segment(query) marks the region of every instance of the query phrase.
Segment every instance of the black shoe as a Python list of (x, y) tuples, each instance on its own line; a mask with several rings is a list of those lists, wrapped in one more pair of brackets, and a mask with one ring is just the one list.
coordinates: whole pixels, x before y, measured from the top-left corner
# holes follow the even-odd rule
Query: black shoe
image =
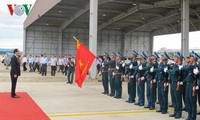
[(161, 110), (157, 110), (156, 112), (163, 112)]
[(102, 94), (107, 94), (104, 92), (102, 92)]
[(166, 111), (162, 111), (162, 114), (166, 114), (168, 112)]
[(175, 116), (175, 119), (180, 119), (182, 117), (180, 116)]
[(154, 110), (155, 108), (154, 107), (150, 107), (149, 110)]
[(173, 105), (169, 105), (169, 107), (173, 107)]
[(134, 101), (129, 101), (129, 103), (134, 103)]
[(139, 106), (144, 106), (144, 104), (139, 104)]
[(182, 110), (182, 111), (186, 111), (186, 107), (185, 106)]
[(128, 100), (124, 101), (129, 103), (131, 101)]
[(173, 114), (170, 114), (169, 117), (175, 117), (175, 116), (174, 112)]
[(121, 97), (116, 97), (116, 99), (121, 99)]
[(115, 95), (113, 94), (108, 95), (112, 97)]
[(134, 105), (139, 105), (139, 103), (135, 103)]
[(20, 96), (14, 95), (15, 96), (10, 96), (13, 98), (20, 98)]
[(145, 106), (144, 108), (151, 108), (149, 106)]
[(159, 104), (159, 102), (156, 102), (156, 104)]
[(198, 112), (197, 115), (200, 115), (200, 112)]

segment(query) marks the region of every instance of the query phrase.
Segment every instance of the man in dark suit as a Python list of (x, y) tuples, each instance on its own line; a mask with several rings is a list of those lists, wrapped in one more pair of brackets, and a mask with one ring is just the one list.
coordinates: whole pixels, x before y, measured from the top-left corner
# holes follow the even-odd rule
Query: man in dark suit
[(16, 95), (15, 92), (17, 81), (17, 80), (20, 75), (20, 62), (19, 57), (20, 53), (19, 49), (14, 49), (14, 54), (12, 58), (11, 59), (11, 69), (10, 73), (11, 77), (11, 97), (14, 98), (18, 98), (20, 97)]

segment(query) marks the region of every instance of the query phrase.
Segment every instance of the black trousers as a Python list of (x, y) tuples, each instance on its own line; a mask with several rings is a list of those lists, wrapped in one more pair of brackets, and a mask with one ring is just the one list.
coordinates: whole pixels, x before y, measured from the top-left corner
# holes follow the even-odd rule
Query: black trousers
[(15, 96), (16, 94), (15, 92), (16, 88), (18, 76), (17, 78), (14, 78), (14, 75), (11, 75), (11, 96)]
[(56, 66), (51, 66), (51, 76), (55, 76), (56, 68)]
[(36, 62), (35, 64), (34, 71), (37, 70), (39, 73), (40, 68), (39, 63)]
[(62, 75), (64, 72), (64, 65), (59, 65), (59, 69), (58, 71), (59, 73), (61, 69)]
[(47, 64), (42, 64), (42, 76), (45, 75), (46, 77), (47, 71)]
[(24, 62), (23, 65), (23, 71), (26, 71), (27, 70), (26, 66), (26, 62)]
[(68, 66), (66, 64), (65, 69), (65, 75), (67, 75), (68, 70)]

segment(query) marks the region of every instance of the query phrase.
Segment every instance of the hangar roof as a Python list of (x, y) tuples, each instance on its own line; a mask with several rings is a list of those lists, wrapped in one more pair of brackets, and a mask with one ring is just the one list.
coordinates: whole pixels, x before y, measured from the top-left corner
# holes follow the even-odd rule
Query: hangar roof
[[(121, 30), (127, 33), (134, 31), (143, 31), (152, 32), (156, 35), (175, 33), (181, 32), (181, 5), (180, 0), (99, 0), (98, 11), (98, 29), (100, 30), (107, 29), (116, 30)], [(68, 27), (89, 28), (89, 0), (48, 0), (48, 2), (44, 0), (37, 0), (29, 15), (24, 23), (24, 29), (31, 25), (38, 25), (57, 26), (62, 30)], [(200, 30), (200, 0), (190, 0), (190, 31), (195, 31)]]

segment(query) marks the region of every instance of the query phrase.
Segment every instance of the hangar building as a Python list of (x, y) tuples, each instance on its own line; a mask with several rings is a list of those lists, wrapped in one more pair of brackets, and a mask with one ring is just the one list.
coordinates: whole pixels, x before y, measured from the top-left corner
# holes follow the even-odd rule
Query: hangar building
[(43, 53), (47, 54), (49, 56), (52, 54), (61, 55), (70, 54), (75, 56), (76, 47), (76, 42), (73, 38), (74, 35), (83, 42), (95, 55), (101, 55), (105, 52), (111, 53), (112, 52), (122, 52), (125, 56), (129, 56), (129, 55), (133, 49), (139, 52), (145, 51), (149, 56), (153, 51), (153, 36), (176, 33), (182, 33), (182, 52), (184, 55), (188, 55), (189, 49), (189, 31), (195, 31), (200, 30), (200, 0), (47, 0), (37, 0), (30, 13), (24, 23), (24, 53), (37, 55)]

